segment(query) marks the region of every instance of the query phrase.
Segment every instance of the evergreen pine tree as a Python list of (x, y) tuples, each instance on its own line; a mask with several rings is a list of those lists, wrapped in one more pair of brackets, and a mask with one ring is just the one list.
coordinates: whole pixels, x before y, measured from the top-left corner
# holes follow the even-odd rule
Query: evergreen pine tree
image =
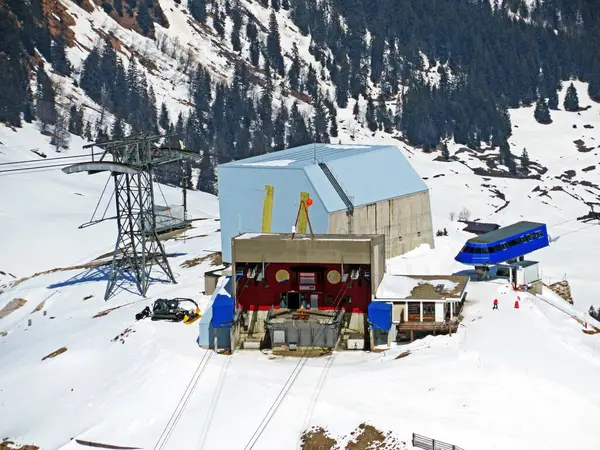
[(41, 123), (42, 131), (46, 131), (48, 125), (53, 125), (56, 123), (57, 115), (54, 89), (51, 81), (45, 71), (42, 63), (38, 66), (37, 77), (36, 108), (37, 116)]
[(348, 106), (349, 94), (349, 87), (350, 67), (347, 56), (345, 54), (341, 64), (335, 91), (337, 105), (341, 108), (345, 108)]
[(499, 147), (501, 163), (507, 166), (508, 166), (508, 162), (512, 157), (512, 156), (509, 143), (506, 140), (502, 141)]
[(206, 0), (188, 0), (188, 6), (190, 13), (194, 19), (202, 23), (206, 22), (207, 15)]
[(281, 49), (279, 29), (274, 10), (272, 11), (269, 20), (269, 30), (267, 38), (267, 46), (266, 50), (270, 66), (281, 76), (283, 76), (285, 72), (284, 62)]
[(119, 139), (123, 138), (125, 134), (124, 129), (124, 123), (122, 119), (123, 118), (115, 118), (111, 131), (112, 139)]
[(308, 130), (306, 122), (299, 109), (298, 103), (294, 102), (291, 109), (290, 114), (290, 124), (289, 147), (295, 147), (307, 144), (311, 142), (311, 139)]
[(300, 85), (301, 66), (298, 48), (296, 43), (294, 41), (292, 52), (292, 62), (289, 69), (288, 73), (288, 77), (290, 88), (296, 91), (299, 91)]
[(232, 30), (231, 35), (231, 41), (233, 50), (237, 52), (241, 51), (242, 47), (240, 34), (240, 30), (238, 28), (234, 27)]
[(216, 4), (214, 5), (213, 26), (218, 35), (222, 38), (224, 38), (225, 32), (225, 26), (223, 17), (219, 10), (218, 5)]
[(204, 151), (201, 160), (199, 169), (200, 173), (198, 178), (197, 189), (201, 191), (206, 192), (213, 194), (215, 193), (215, 184), (216, 180), (213, 159), (208, 151)]
[(567, 89), (565, 97), (563, 104), (564, 109), (571, 112), (578, 111), (579, 107), (579, 103), (578, 98), (577, 91), (573, 83), (571, 83)]
[(314, 141), (318, 143), (329, 143), (329, 119), (327, 109), (324, 103), (322, 94), (319, 89), (315, 98), (314, 104), (314, 114), (313, 118), (314, 128)]
[(510, 155), (507, 162), (507, 164), (508, 168), (511, 175), (516, 175), (517, 173), (517, 166), (514, 157), (515, 156), (511, 153), (508, 154)]
[(169, 115), (166, 104), (163, 102), (161, 105), (160, 115), (159, 120), (159, 126), (165, 131), (169, 129), (170, 121)]
[(248, 20), (246, 27), (246, 34), (250, 42), (249, 49), (250, 62), (254, 66), (258, 67), (260, 60), (260, 45), (258, 39), (258, 32), (257, 28), (255, 24), (252, 20)]
[(534, 113), (534, 117), (537, 122), (543, 124), (548, 124), (552, 122), (549, 109), (545, 99), (543, 98), (538, 98), (535, 109)]
[(123, 16), (123, 0), (114, 0), (114, 8), (118, 15), (121, 17)]
[(271, 0), (271, 8), (276, 11), (279, 11), (281, 4), (280, 5), (280, 0)]
[(289, 0), (281, 0), (281, 5), (282, 9), (287, 10), (291, 9), (290, 8), (290, 5)]
[(377, 120), (376, 122), (375, 108), (374, 103), (371, 97), (369, 97), (366, 110), (365, 117), (369, 130), (373, 132), (377, 131), (378, 127)]
[(86, 94), (93, 100), (99, 104), (101, 101), (101, 93), (103, 84), (100, 69), (100, 51), (98, 47), (92, 48), (92, 50), (84, 60), (81, 74), (80, 85)]
[(64, 76), (69, 76), (71, 73), (71, 66), (66, 56), (65, 43), (64, 39), (61, 35), (54, 40), (51, 51), (52, 55), (53, 67), (56, 72), (57, 73)]
[(330, 135), (332, 137), (338, 137), (338, 131), (337, 116), (337, 112), (335, 108), (336, 107), (334, 107), (330, 109), (330, 120), (331, 118)]
[(69, 118), (68, 131), (73, 134), (79, 134), (76, 132), (77, 128), (77, 122), (78, 112), (77, 107), (74, 103), (70, 108), (69, 114)]
[(34, 105), (33, 95), (31, 89), (30, 83), (27, 81), (26, 88), (26, 101), (24, 107), (24, 118), (25, 122), (30, 123), (35, 120)]
[(288, 120), (288, 110), (284, 102), (282, 102), (277, 114), (274, 124), (274, 150), (277, 151), (286, 148), (286, 128)]
[(559, 102), (559, 98), (557, 89), (551, 89), (549, 95), (548, 101), (548, 105), (549, 109), (554, 110), (558, 110)]
[(312, 64), (310, 64), (308, 70), (305, 86), (307, 92), (313, 99), (317, 96), (317, 91), (318, 81), (316, 72)]
[(594, 101), (600, 102), (600, 57), (595, 57), (593, 61), (591, 72), (589, 77), (588, 92), (589, 97)]
[(442, 143), (441, 152), (441, 158), (443, 161), (447, 161), (450, 159), (450, 155), (447, 143), (445, 142)]
[(526, 148), (524, 148), (520, 158), (521, 162), (521, 169), (525, 171), (529, 169), (530, 161)]
[(360, 112), (359, 100), (356, 100), (353, 107), (353, 116), (355, 120), (358, 120)]
[(88, 120), (85, 125), (85, 129), (83, 137), (89, 142), (93, 141), (93, 137), (92, 133), (91, 124)]
[(146, 1), (142, 0), (139, 5), (137, 16), (137, 22), (144, 36), (149, 36), (154, 29), (153, 22), (149, 12), (148, 6)]

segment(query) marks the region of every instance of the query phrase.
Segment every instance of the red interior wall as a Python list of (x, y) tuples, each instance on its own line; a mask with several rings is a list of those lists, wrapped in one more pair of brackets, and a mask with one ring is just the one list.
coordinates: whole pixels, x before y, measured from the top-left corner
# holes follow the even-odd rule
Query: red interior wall
[[(246, 286), (246, 273), (236, 282), (236, 299), (239, 306), (245, 310), (269, 310), (273, 304), (278, 309), (280, 302), (280, 294), (286, 292), (305, 292), (307, 295), (311, 293), (320, 293), (319, 309), (333, 309), (333, 305), (329, 306), (324, 305), (325, 295), (332, 295), (334, 303), (339, 300), (340, 292), (346, 284), (342, 281), (336, 284), (330, 283), (327, 279), (327, 272), (334, 269), (341, 273), (341, 266), (337, 264), (307, 264), (273, 263), (266, 267), (266, 285), (251, 278)], [(307, 267), (306, 272), (311, 271), (309, 267), (325, 268), (322, 279), (317, 281), (314, 291), (299, 291), (299, 278), (295, 283), (292, 278), (290, 281), (281, 283), (276, 280), (276, 273), (282, 268), (292, 273), (291, 267)], [(363, 278), (360, 284), (358, 280), (352, 280), (352, 284), (343, 295), (351, 298), (351, 303), (344, 305), (347, 312), (367, 312), (367, 308), (371, 300), (371, 292), (370, 281)], [(348, 273), (348, 266), (343, 269)], [(363, 269), (361, 275), (365, 274)]]

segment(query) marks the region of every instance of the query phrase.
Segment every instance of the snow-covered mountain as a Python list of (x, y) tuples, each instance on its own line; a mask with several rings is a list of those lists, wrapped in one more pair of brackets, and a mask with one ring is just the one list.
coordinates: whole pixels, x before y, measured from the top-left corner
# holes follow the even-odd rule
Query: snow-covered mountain
[[(546, 284), (567, 278), (575, 301), (572, 307), (548, 290), (538, 297), (522, 294), (522, 309), (512, 309), (515, 295), (494, 282), (473, 284), (458, 334), (425, 338), (382, 354), (346, 353), (309, 361), (255, 445), (255, 449), (299, 449), (303, 431), (314, 425), (328, 429), (332, 448), (376, 448), (373, 435), (364, 438), (365, 446), (348, 446), (351, 432), (364, 422), (383, 432), (388, 448), (398, 448), (416, 432), (469, 449), (596, 449), (600, 399), (596, 385), (600, 369), (599, 335), (582, 333), (581, 321), (600, 326), (585, 314), (600, 290), (595, 263), (600, 250), (599, 225), (576, 220), (590, 211), (590, 203), (600, 203), (600, 105), (586, 97), (587, 84), (575, 80), (581, 111), (552, 111), (552, 123), (544, 126), (534, 120), (533, 107), (511, 108), (512, 135), (508, 141), (515, 156), (527, 149), (531, 169), (515, 179), (499, 161), (498, 149), (473, 150), (449, 141), (450, 161), (441, 161), (439, 152), (427, 153), (406, 143), (402, 136), (370, 131), (354, 118), (351, 106), (337, 111), (340, 143), (394, 143), (404, 153), (431, 189), (434, 230), (448, 229), (448, 236), (436, 237), (435, 249), (421, 248), (388, 262), (388, 272), (402, 274), (445, 274), (465, 269), (452, 259), (469, 236), (457, 220), (459, 215), (505, 225), (521, 219), (546, 222), (553, 243), (536, 254)], [(106, 269), (88, 264), (114, 248), (115, 224), (110, 221), (79, 230), (90, 218), (106, 182), (106, 175), (66, 175), (44, 158), (87, 155), (82, 137), (71, 136), (69, 149), (58, 154), (35, 122), (18, 129), (0, 126), (0, 437), (46, 449), (80, 449), (74, 439), (141, 448), (196, 449), (245, 449), (297, 363), (297, 359), (269, 359), (259, 352), (239, 352), (231, 356), (211, 356), (193, 393), (166, 440), (164, 434), (193, 375), (206, 354), (196, 346), (197, 326), (134, 321), (135, 314), (161, 296), (195, 297), (204, 308), (203, 277), (220, 245), (217, 197), (198, 191), (188, 193), (188, 207), (195, 224), (185, 235), (165, 242), (178, 284), (153, 284), (146, 300), (126, 290), (104, 303)], [(199, 26), (190, 18), (186, 6), (172, 0), (159, 1), (169, 28), (155, 24), (156, 41), (118, 25), (102, 8), (59, 0), (73, 19), (74, 45), (67, 52), (76, 74), (92, 46), (108, 34), (117, 41), (123, 57), (135, 53), (159, 100), (167, 103), (171, 117), (190, 110), (188, 57), (208, 68), (216, 79), (231, 80), (234, 56), (229, 42), (221, 39), (212, 26)], [(295, 43), (304, 62), (317, 65), (308, 49), (311, 37), (302, 35), (283, 9), (277, 14), (287, 65)], [(63, 85), (64, 95), (85, 106), (86, 120), (95, 121), (102, 110), (69, 79), (51, 73), (52, 78)], [(258, 3), (243, 1), (244, 10), (267, 28), (270, 11)], [(162, 185), (166, 203), (181, 203), (179, 190)], [(500, 311), (491, 311), (493, 297), (500, 298)], [(321, 78), (322, 88), (333, 94), (333, 86)], [(563, 104), (567, 83), (560, 92), (559, 105)], [(228, 17), (224, 24), (229, 34), (232, 24)]]

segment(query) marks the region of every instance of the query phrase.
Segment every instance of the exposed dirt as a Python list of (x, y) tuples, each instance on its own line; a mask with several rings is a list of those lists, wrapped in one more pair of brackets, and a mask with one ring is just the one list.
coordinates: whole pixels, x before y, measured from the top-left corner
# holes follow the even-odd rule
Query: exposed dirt
[(586, 172), (590, 171), (595, 170), (596, 166), (594, 165), (592, 165), (582, 169), (582, 171)]
[[(409, 276), (407, 277), (425, 281), (413, 288), (409, 296), (405, 297), (408, 299), (430, 299), (453, 298), (459, 298), (462, 291), (468, 279), (466, 276), (456, 276), (426, 275), (422, 276)], [(456, 283), (456, 287), (451, 291), (447, 291), (445, 288), (440, 294), (436, 290), (436, 286), (427, 282), (429, 280), (446, 280), (450, 282)]]
[(346, 445), (346, 450), (355, 450), (376, 449), (383, 448), (384, 442), (386, 440), (386, 436), (380, 431), (373, 426), (363, 423), (351, 434), (354, 435), (354, 440), (350, 442)]
[(28, 301), (22, 298), (16, 298), (7, 303), (8, 304), (1, 309), (0, 310), (0, 320), (17, 310), (24, 306), (27, 302)]
[(329, 436), (329, 434), (326, 430), (321, 427), (317, 427), (310, 430), (304, 432), (301, 438), (301, 450), (333, 450), (337, 444), (337, 441)]
[(400, 359), (402, 359), (406, 357), (412, 353), (409, 351), (405, 351), (401, 353), (396, 357), (394, 358), (395, 360)]
[(38, 312), (40, 311), (44, 308), (46, 299), (36, 306), (36, 308), (32, 311), (32, 315), (34, 312)]
[(586, 129), (593, 129), (594, 127), (593, 125), (589, 124), (585, 124), (583, 127)]
[(569, 303), (572, 304), (574, 303), (571, 292), (569, 284), (567, 280), (563, 280), (550, 284), (548, 287), (555, 293)]
[(573, 141), (576, 146), (578, 151), (581, 152), (585, 153), (589, 152), (593, 150), (593, 147), (587, 147), (584, 141), (580, 139)]
[(93, 295), (89, 295), (85, 297), (84, 296), (83, 301), (86, 301), (94, 297)]
[(314, 427), (304, 432), (301, 439), (301, 450), (407, 450), (406, 443), (400, 441), (389, 432), (384, 433), (371, 425), (362, 423), (349, 435), (338, 437), (331, 436), (329, 432), (322, 427)]
[(128, 327), (121, 333), (111, 340), (112, 341), (114, 342), (119, 341), (123, 344), (124, 344), (125, 338), (129, 336), (131, 334), (137, 332)]
[(24, 445), (20, 446), (14, 442), (7, 439), (4, 439), (0, 444), (0, 450), (39, 450), (39, 447), (34, 445)]
[(97, 318), (105, 316), (110, 313), (110, 312), (120, 308), (126, 305), (122, 305), (120, 306), (109, 308), (100, 312), (93, 316), (93, 318)]
[(53, 358), (67, 351), (67, 347), (63, 347), (53, 352), (42, 358), (42, 361), (47, 360), (45, 359)]
[(218, 265), (222, 264), (222, 256), (220, 252), (216, 252), (201, 257), (197, 257), (192, 259), (187, 260), (180, 264), (180, 267), (185, 268), (189, 268), (194, 267), (199, 265), (205, 261), (210, 260), (212, 265)]

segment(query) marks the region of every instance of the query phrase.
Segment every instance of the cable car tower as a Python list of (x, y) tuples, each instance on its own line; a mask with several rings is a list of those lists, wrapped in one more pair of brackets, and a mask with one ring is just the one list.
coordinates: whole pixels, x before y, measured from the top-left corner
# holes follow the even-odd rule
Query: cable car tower
[[(153, 266), (157, 265), (172, 283), (176, 283), (163, 246), (158, 237), (153, 182), (155, 168), (165, 164), (199, 158), (200, 154), (186, 150), (157, 145), (169, 136), (143, 134), (116, 140), (92, 143), (82, 148), (92, 148), (92, 161), (75, 164), (61, 169), (67, 174), (86, 172), (93, 174), (108, 171), (114, 180), (114, 192), (118, 233), (104, 299), (108, 300), (115, 292), (120, 280), (131, 278), (126, 276), (128, 272), (134, 277), (139, 293), (145, 297), (151, 280), (150, 276)], [(93, 147), (99, 147), (102, 151), (99, 156), (94, 154)], [(102, 219), (88, 224), (93, 224), (107, 219)], [(186, 195), (184, 185), (184, 205)]]

